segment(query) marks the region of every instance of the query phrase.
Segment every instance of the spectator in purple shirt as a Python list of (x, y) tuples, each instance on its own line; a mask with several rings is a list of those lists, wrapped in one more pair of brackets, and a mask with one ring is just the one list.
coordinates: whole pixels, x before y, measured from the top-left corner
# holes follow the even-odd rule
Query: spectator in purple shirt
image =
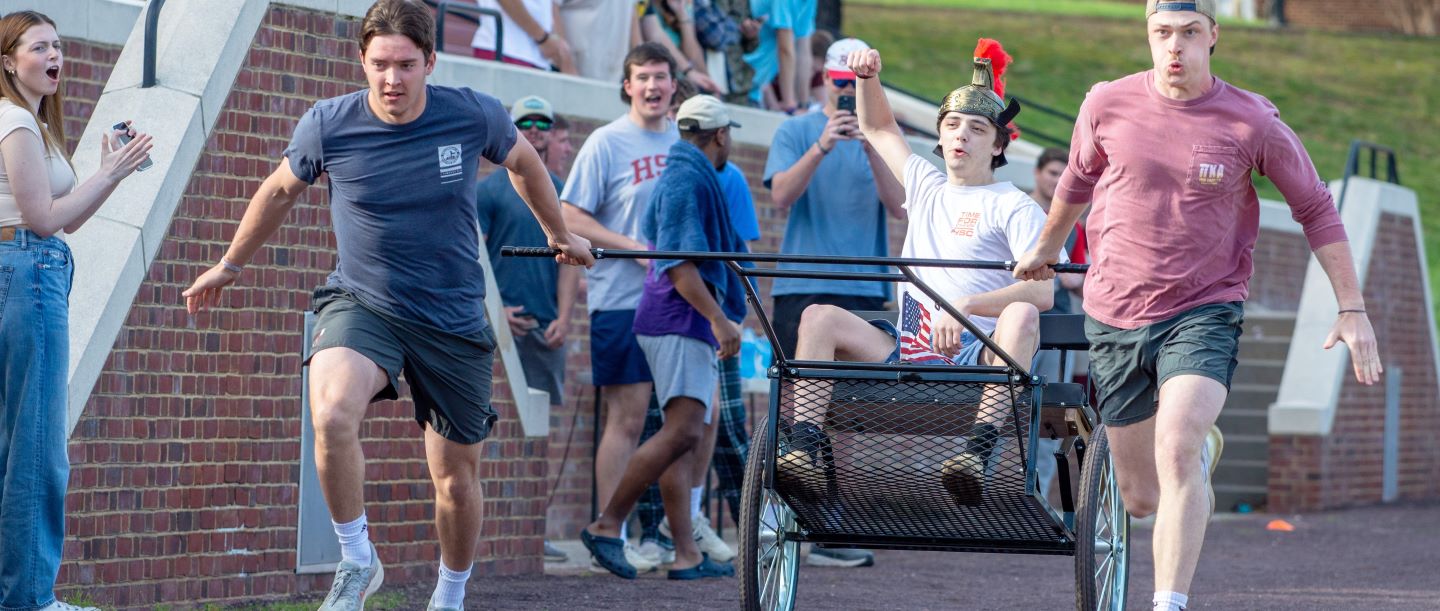
[[(604, 568), (621, 577), (634, 579), (637, 570), (626, 560), (620, 525), (649, 484), (659, 479), (663, 501), (674, 538), (676, 556), (668, 575), (670, 579), (700, 579), (733, 575), (733, 566), (719, 564), (702, 555), (692, 536), (690, 498), (695, 460), (706, 460), (695, 451), (710, 419), (718, 380), (718, 360), (737, 354), (740, 340), (739, 326), (728, 316), (742, 290), (741, 279), (718, 261), (654, 260), (647, 275), (633, 328), (654, 376), (656, 393), (664, 410), (665, 421), (660, 431), (637, 449), (601, 517), (581, 532), (581, 539)], [(670, 148), (666, 171), (659, 180), (642, 223), (642, 233), (656, 250), (666, 251), (742, 252), (743, 244), (731, 226), (726, 202), (716, 175), (728, 159), (733, 124), (723, 103), (711, 96), (697, 96), (683, 103), (676, 117), (683, 139)]]

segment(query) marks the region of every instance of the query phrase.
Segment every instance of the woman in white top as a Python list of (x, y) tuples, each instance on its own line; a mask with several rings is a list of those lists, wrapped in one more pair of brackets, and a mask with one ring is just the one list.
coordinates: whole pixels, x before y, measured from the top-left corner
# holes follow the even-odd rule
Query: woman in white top
[(67, 434), (68, 300), (73, 266), (63, 234), (80, 229), (123, 179), (136, 169), (151, 149), (149, 136), (140, 135), (124, 146), (111, 146), (118, 133), (103, 135), (100, 170), (80, 185), (66, 154), (60, 81), (63, 64), (61, 43), (53, 21), (40, 13), (20, 10), (0, 19), (0, 188), (0, 534), (0, 609), (78, 610), (56, 599), (52, 591), (60, 563), (64, 528), (64, 499), (68, 482)]

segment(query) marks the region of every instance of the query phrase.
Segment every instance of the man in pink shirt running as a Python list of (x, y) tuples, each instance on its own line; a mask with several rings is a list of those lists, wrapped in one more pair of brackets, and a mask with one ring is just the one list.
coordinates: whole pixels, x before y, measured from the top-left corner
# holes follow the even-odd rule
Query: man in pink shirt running
[(1333, 287), (1340, 307), (1325, 349), (1343, 341), (1349, 348), (1356, 378), (1366, 385), (1378, 381), (1382, 368), (1343, 226), (1330, 195), (1298, 139), (1268, 100), (1211, 76), (1210, 57), (1219, 38), (1213, 0), (1179, 1), (1149, 0), (1145, 15), (1154, 69), (1095, 86), (1082, 105), (1076, 123), (1068, 166), (1059, 184), (1039, 243), (1016, 264), (1017, 279), (1048, 279), (1067, 234), (1087, 204), (1093, 206), (1087, 229), (1093, 260), (1086, 282), (1086, 331), (1090, 344), (1091, 370), (1124, 504), (1133, 517), (1156, 515), (1153, 537), (1157, 610), (1184, 609), (1215, 497), (1208, 481), (1223, 444), (1215, 424), (1233, 376), (1258, 227), (1259, 202), (1251, 181), (1252, 170), (1268, 177), (1282, 193)]

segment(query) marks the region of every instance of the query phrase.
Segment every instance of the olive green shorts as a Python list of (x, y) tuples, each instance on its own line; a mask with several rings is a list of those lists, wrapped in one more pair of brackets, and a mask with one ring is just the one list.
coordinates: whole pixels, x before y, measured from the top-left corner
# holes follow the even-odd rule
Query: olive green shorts
[(1168, 319), (1134, 329), (1122, 329), (1102, 323), (1086, 315), (1085, 332), (1089, 342), (1090, 376), (1096, 390), (1101, 419), (1105, 424), (1121, 426), (1146, 420), (1155, 414), (1159, 388), (1170, 378), (1177, 375), (1198, 375), (1215, 379), (1228, 389), (1238, 362), (1238, 345), (1243, 323), (1243, 302), (1231, 302), (1199, 306)]

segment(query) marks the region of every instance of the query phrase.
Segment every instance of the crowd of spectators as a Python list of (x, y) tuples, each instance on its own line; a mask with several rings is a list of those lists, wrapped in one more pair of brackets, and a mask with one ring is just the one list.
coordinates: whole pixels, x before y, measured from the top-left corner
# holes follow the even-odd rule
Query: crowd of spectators
[[(510, 118), (546, 161), (562, 200), (567, 224), (598, 247), (642, 251), (682, 239), (643, 231), (663, 175), (671, 175), (677, 150), (700, 164), (714, 163), (714, 183), (692, 171), (671, 190), (679, 194), (715, 192), (720, 210), (698, 195), (684, 195), (670, 205), (667, 219), (700, 215), (727, 219), (704, 238), (740, 250), (761, 236), (754, 201), (740, 168), (729, 162), (728, 118), (694, 138), (677, 112), (688, 98), (764, 108), (794, 115), (780, 124), (769, 147), (762, 180), (772, 204), (784, 213), (783, 254), (888, 256), (887, 218), (906, 219), (905, 190), (860, 129), (855, 112), (857, 77), (847, 64), (848, 55), (869, 49), (865, 42), (815, 28), (816, 0), (641, 0), (635, 4), (594, 0), (477, 0), (503, 13), (504, 62), (617, 82), (629, 111), (589, 135), (567, 173), (571, 142), (548, 101), (532, 96), (515, 101)], [(564, 343), (578, 294), (588, 295), (592, 376), (606, 413), (595, 461), (600, 518), (582, 533), (595, 566), (628, 577), (668, 565), (676, 578), (722, 577), (735, 551), (717, 537), (699, 510), (705, 475), (713, 466), (732, 519), (736, 519), (748, 436), (740, 390), (739, 358), (721, 349), (722, 358), (668, 358), (682, 347), (702, 354), (729, 340), (729, 326), (745, 318), (743, 300), (723, 304), (726, 319), (700, 323), (715, 301), (691, 301), (671, 264), (620, 259), (602, 261), (582, 279), (578, 273), (542, 259), (518, 260), (497, 257), (499, 244), (544, 246), (545, 238), (501, 172), (480, 186), (480, 218), (527, 380), (560, 403), (565, 365)], [(794, 356), (802, 312), (818, 303), (859, 311), (883, 311), (894, 298), (892, 287), (880, 283), (777, 279), (772, 287), (770, 316), (784, 354)], [(1047, 208), (1066, 158), (1065, 150), (1049, 149), (1037, 161), (1032, 199)], [(810, 564), (853, 568), (874, 563), (868, 551), (817, 547), (805, 556)], [(636, 316), (647, 295), (678, 307), (686, 324), (656, 329), (653, 316)], [(473, 39), (474, 56), (494, 60), (495, 27), (481, 24)], [(1056, 284), (1056, 311), (1074, 311), (1070, 296), (1079, 297), (1078, 277)], [(678, 520), (696, 541), (676, 543), (669, 524)], [(1066, 248), (1083, 261), (1082, 228)], [(584, 31), (630, 31), (628, 42), (616, 36), (588, 36)], [(632, 509), (641, 530), (633, 540), (625, 527)], [(1035, 365), (1049, 371), (1053, 358), (1042, 356)], [(857, 265), (850, 271), (879, 271)]]
[(824, 102), (822, 66), (824, 53), (834, 39), (833, 32), (817, 28), (817, 0), (568, 0), (475, 0), (480, 7), (500, 12), (501, 19), (481, 18), (470, 45), (476, 58), (495, 59), (497, 38), (503, 41), (501, 56), (505, 63), (613, 82), (621, 79), (622, 62), (629, 50), (645, 42), (661, 45), (677, 62), (678, 77), (694, 85), (700, 93), (712, 94), (726, 102), (794, 114), (820, 110)]

